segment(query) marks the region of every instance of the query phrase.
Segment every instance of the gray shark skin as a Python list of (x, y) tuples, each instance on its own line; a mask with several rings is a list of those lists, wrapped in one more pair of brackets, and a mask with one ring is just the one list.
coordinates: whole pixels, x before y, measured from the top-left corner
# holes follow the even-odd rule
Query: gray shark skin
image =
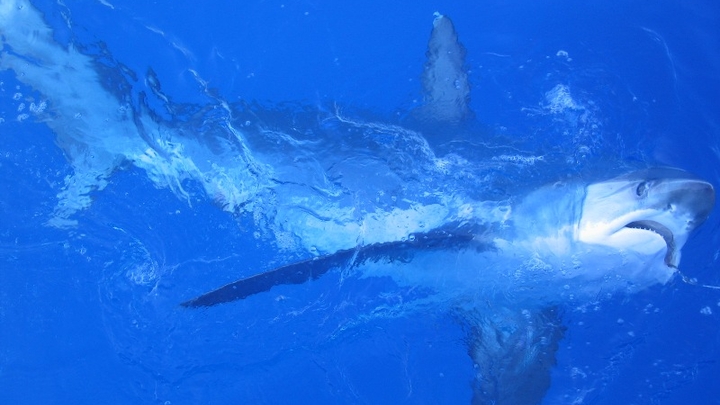
[(448, 124), (457, 124), (472, 116), (469, 106), (470, 98), (470, 87), (467, 74), (465, 70), (465, 49), (459, 41), (453, 23), (448, 17), (436, 12), (435, 17), (426, 55), (427, 59), (422, 76), (424, 103), (418, 116), (425, 120), (439, 121)]
[[(547, 390), (558, 344), (565, 330), (560, 319), (563, 304), (591, 301), (603, 293), (630, 294), (670, 280), (678, 273), (682, 249), (692, 232), (706, 220), (716, 203), (712, 185), (676, 168), (650, 168), (595, 182), (568, 181), (550, 184), (506, 202), (435, 200), (406, 209), (397, 204), (390, 209), (366, 210), (362, 219), (352, 216), (363, 208), (328, 204), (343, 194), (329, 186), (312, 197), (275, 193), (280, 208), (269, 227), (280, 228), (278, 235), (295, 234), (305, 248), (320, 244), (318, 251), (333, 252), (241, 279), (180, 304), (188, 308), (206, 308), (270, 291), (276, 285), (306, 283), (334, 270), (352, 269), (361, 277), (389, 277), (400, 286), (422, 287), (438, 295), (438, 302), (459, 314), (468, 330), (467, 351), (477, 366), (473, 380), (474, 404), (538, 404)], [(235, 129), (230, 119), (217, 121), (220, 142), (213, 147), (185, 133), (190, 131), (153, 118), (149, 111), (131, 109), (104, 87), (92, 57), (57, 43), (39, 11), (27, 0), (0, 0), (0, 69), (16, 72), (17, 80), (43, 94), (53, 110), (47, 122), (74, 171), (67, 177), (48, 225), (64, 229), (78, 226), (74, 216), (91, 206), (90, 192), (101, 191), (121, 163), (142, 169), (157, 188), (166, 188), (191, 202), (182, 182), (195, 181), (218, 206), (232, 213), (262, 205), (263, 189), (276, 191), (283, 174), (298, 183), (295, 166), (267, 165), (245, 136), (258, 134)], [(436, 13), (423, 74), (424, 103), (414, 113), (434, 125), (453, 128), (473, 115), (468, 107), (470, 88), (464, 66), (465, 51), (449, 18)], [(393, 135), (415, 148), (431, 169), (438, 161), (423, 137), (405, 128), (349, 121), (338, 114), (335, 119), (349, 127)], [(326, 186), (327, 172), (307, 173), (322, 180), (307, 184)], [(232, 113), (224, 100), (213, 107)], [(347, 175), (360, 166), (347, 165)], [(276, 163), (284, 154), (276, 154), (270, 160)], [(289, 139), (298, 144), (312, 140)], [(388, 171), (378, 164), (377, 173)], [(316, 195), (331, 195), (325, 201)]]

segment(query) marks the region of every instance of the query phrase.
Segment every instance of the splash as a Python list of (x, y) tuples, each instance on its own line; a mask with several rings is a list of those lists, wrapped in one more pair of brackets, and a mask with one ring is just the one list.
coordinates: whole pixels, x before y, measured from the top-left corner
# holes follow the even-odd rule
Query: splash
[[(158, 79), (151, 70), (145, 82), (166, 111), (184, 112), (166, 120), (153, 111), (144, 92), (133, 96), (129, 89), (137, 76), (112, 59), (106, 51), (97, 56), (74, 45), (64, 46), (56, 42), (38, 11), (25, 0), (6, 1), (0, 15), (3, 26), (3, 50), (0, 56), (0, 68), (15, 72), (17, 79), (42, 94), (43, 102), (37, 101), (30, 115), (50, 126), (73, 170), (57, 195), (57, 203), (48, 225), (61, 228), (76, 227), (82, 212), (92, 206), (93, 196), (105, 188), (114, 172), (131, 165), (141, 169), (156, 187), (169, 190), (190, 206), (206, 198), (233, 215), (252, 218), (258, 237), (271, 237), (281, 249), (320, 254), (350, 247), (396, 240), (452, 220), (486, 222), (503, 221), (496, 213), (511, 193), (506, 191), (527, 170), (546, 160), (543, 156), (518, 155), (512, 145), (488, 148), (459, 143), (439, 155), (421, 132), (383, 121), (363, 120), (341, 113), (338, 107), (334, 113), (300, 108), (291, 109), (242, 103), (232, 104), (221, 98), (196, 71), (191, 72), (208, 100), (207, 105), (175, 106), (161, 90)], [(439, 46), (428, 58), (434, 70), (445, 66), (444, 73), (463, 74), (461, 48), (448, 17), (436, 16), (430, 47)], [(467, 101), (468, 88), (465, 75), (461, 84), (454, 97)]]

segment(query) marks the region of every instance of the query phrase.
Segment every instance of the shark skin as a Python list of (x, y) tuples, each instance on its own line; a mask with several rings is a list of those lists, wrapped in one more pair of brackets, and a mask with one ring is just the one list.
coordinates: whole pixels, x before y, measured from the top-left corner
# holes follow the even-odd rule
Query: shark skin
[(465, 69), (465, 49), (458, 40), (458, 36), (454, 26), (449, 17), (436, 12), (426, 54), (427, 58), (422, 76), (424, 103), (418, 115), (425, 120), (433, 120), (447, 124), (457, 124), (472, 117), (472, 113), (469, 107), (470, 97), (470, 86), (467, 73)]
[[(501, 215), (456, 217), (429, 227), (429, 232), (414, 228), (403, 239), (379, 238), (373, 242), (338, 248), (331, 253), (244, 278), (182, 303), (185, 308), (202, 308), (232, 302), (271, 290), (275, 285), (307, 283), (337, 269), (353, 269), (363, 277), (390, 277), (400, 286), (422, 286), (442, 297), (441, 301), (460, 314), (468, 329), (467, 350), (477, 366), (472, 384), (475, 404), (534, 404), (540, 402), (549, 385), (556, 352), (565, 330), (560, 318), (563, 303), (594, 299), (602, 293), (630, 294), (670, 280), (678, 273), (682, 248), (693, 231), (704, 222), (714, 207), (715, 195), (712, 185), (676, 168), (651, 168), (592, 183), (566, 182), (544, 186), (521, 197)], [(50, 105), (50, 118), (43, 121), (53, 130), (75, 173), (66, 180), (49, 226), (75, 227), (74, 216), (91, 205), (90, 192), (102, 190), (115, 168), (128, 163), (143, 169), (158, 186), (170, 188), (180, 197), (188, 198), (181, 181), (193, 180), (202, 185), (207, 196), (219, 196), (218, 205), (233, 208), (252, 202), (253, 193), (273, 173), (258, 161), (229, 122), (222, 122), (234, 160), (220, 162), (205, 144), (160, 121), (144, 110), (134, 111), (104, 86), (91, 56), (56, 43), (40, 12), (27, 0), (0, 0), (0, 69), (15, 71), (19, 81), (45, 95)], [(436, 12), (423, 71), (424, 104), (413, 113), (434, 125), (452, 128), (473, 116), (468, 106), (470, 89), (464, 66), (465, 51), (449, 18)], [(257, 177), (237, 175), (251, 170)], [(362, 240), (354, 235), (344, 235), (350, 240)], [(306, 217), (296, 222), (309, 225)], [(398, 209), (398, 218), (406, 214)]]

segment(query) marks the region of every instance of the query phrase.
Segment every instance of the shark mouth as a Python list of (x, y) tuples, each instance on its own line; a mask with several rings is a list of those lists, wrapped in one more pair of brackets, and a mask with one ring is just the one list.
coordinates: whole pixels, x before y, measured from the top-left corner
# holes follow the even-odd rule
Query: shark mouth
[(629, 228), (651, 231), (661, 236), (665, 242), (667, 247), (666, 253), (664, 261), (667, 266), (673, 268), (677, 268), (677, 265), (673, 261), (676, 249), (673, 232), (670, 229), (658, 222), (650, 220), (642, 220), (640, 221), (635, 221), (628, 224), (624, 227)]

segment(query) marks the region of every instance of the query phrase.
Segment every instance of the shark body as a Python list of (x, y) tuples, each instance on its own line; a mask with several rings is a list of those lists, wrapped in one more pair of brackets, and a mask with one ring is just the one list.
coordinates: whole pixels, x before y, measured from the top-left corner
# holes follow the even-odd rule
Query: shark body
[(533, 404), (539, 402), (550, 384), (550, 369), (555, 364), (554, 355), (564, 331), (555, 307), (565, 302), (589, 302), (602, 294), (631, 293), (669, 281), (677, 272), (681, 249), (694, 229), (705, 221), (714, 207), (715, 195), (712, 185), (676, 168), (651, 168), (585, 186), (578, 184), (554, 184), (533, 192), (508, 212), (507, 221), (502, 224), (455, 223), (427, 232), (412, 234), (405, 240), (360, 246), (288, 265), (239, 280), (182, 303), (186, 308), (207, 307), (237, 300), (268, 291), (277, 285), (303, 283), (317, 278), (334, 269), (355, 269), (364, 277), (390, 277), (401, 285), (425, 287), (451, 299), (473, 328), (468, 349), (478, 369), (474, 384), (474, 404)]
[[(421, 286), (436, 292), (463, 316), (469, 326), (468, 352), (478, 367), (473, 384), (475, 403), (528, 405), (539, 402), (548, 387), (554, 355), (564, 331), (557, 307), (565, 302), (593, 299), (603, 293), (632, 293), (656, 284), (667, 283), (677, 272), (683, 246), (692, 232), (710, 215), (715, 199), (712, 185), (676, 168), (653, 168), (595, 182), (563, 182), (542, 187), (507, 205), (468, 205), (477, 212), (450, 215), (428, 205), (419, 211), (431, 230), (427, 231), (415, 223), (399, 236), (368, 238), (366, 243), (346, 243), (359, 240), (355, 228), (346, 228), (340, 248), (323, 248), (325, 254), (242, 279), (182, 303), (186, 307), (209, 307), (268, 291), (277, 285), (305, 283), (335, 269), (354, 269), (363, 277), (391, 277), (398, 285)], [(242, 134), (228, 122), (222, 122), (226, 155), (215, 154), (195, 138), (185, 136), (180, 129), (155, 120), (147, 111), (130, 109), (102, 85), (92, 58), (71, 47), (57, 45), (41, 14), (26, 0), (0, 0), (0, 32), (3, 47), (0, 56), (0, 68), (15, 71), (19, 80), (48, 97), (55, 115), (46, 121), (74, 169), (74, 175), (68, 177), (49, 225), (68, 228), (76, 225), (75, 215), (90, 206), (89, 192), (102, 189), (120, 162), (129, 162), (142, 169), (157, 185), (170, 188), (181, 197), (187, 197), (181, 181), (194, 179), (223, 207), (251, 206), (256, 188), (261, 190), (275, 173), (256, 160)], [(465, 51), (449, 18), (436, 13), (423, 74), (425, 102), (415, 113), (436, 125), (452, 127), (471, 117), (468, 79), (463, 67)], [(307, 215), (314, 205), (278, 213), (279, 222), (295, 224), (292, 230), (310, 245), (331, 240), (329, 220), (321, 224), (317, 214)], [(408, 210), (377, 217), (375, 225), (407, 216)], [(316, 224), (328, 227), (316, 232)]]
[[(602, 291), (631, 293), (655, 284), (668, 282), (679, 265), (681, 249), (694, 229), (706, 220), (714, 206), (715, 197), (712, 185), (681, 170), (672, 168), (652, 168), (629, 173), (619, 177), (585, 186), (572, 183), (547, 186), (532, 193), (516, 206), (508, 209), (508, 219), (501, 224), (452, 223), (428, 232), (414, 233), (404, 240), (362, 245), (285, 266), (237, 281), (184, 303), (186, 307), (210, 306), (244, 298), (282, 284), (295, 284), (318, 278), (333, 268), (352, 267), (362, 268), (361, 274), (393, 277), (400, 283), (438, 288), (434, 280), (440, 280), (444, 289), (468, 290), (463, 295), (478, 295), (490, 285), (503, 293), (512, 289), (520, 292), (522, 286), (540, 293), (514, 294), (545, 306), (554, 303), (568, 293), (590, 297), (598, 295)], [(549, 283), (556, 288), (532, 288), (535, 283)], [(502, 289), (500, 280), (508, 284)], [(542, 267), (533, 269), (533, 263)]]

